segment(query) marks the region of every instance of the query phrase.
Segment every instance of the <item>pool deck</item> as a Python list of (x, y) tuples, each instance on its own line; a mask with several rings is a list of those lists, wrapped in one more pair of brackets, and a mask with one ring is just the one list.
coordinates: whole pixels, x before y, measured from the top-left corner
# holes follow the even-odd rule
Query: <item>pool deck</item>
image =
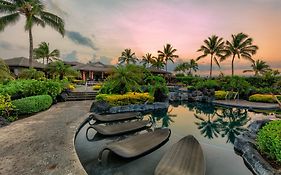
[(263, 103), (255, 102), (251, 102), (244, 100), (216, 100), (212, 102), (214, 105), (223, 106), (231, 107), (244, 108), (251, 109), (268, 110), (275, 110), (280, 109), (279, 105), (277, 104)]
[(74, 142), (75, 134), (80, 125), (90, 113), (88, 113), (92, 101), (71, 101), (69, 102), (59, 103), (54, 105), (49, 109), (27, 118), (16, 121), (5, 127), (0, 128), (0, 174), (7, 175), (76, 175), (87, 175), (81, 164), (75, 151)]

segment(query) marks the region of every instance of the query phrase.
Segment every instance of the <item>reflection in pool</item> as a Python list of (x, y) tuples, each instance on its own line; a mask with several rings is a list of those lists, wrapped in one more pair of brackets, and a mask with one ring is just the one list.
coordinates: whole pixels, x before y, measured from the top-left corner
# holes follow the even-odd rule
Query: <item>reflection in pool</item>
[[(148, 114), (144, 114), (144, 118), (150, 118), (154, 124), (152, 128), (119, 136), (105, 137), (98, 134), (86, 124), (79, 132), (75, 142), (76, 150), (81, 162), (88, 174), (95, 174), (99, 175), (106, 174), (131, 175), (146, 175), (153, 174), (154, 170), (165, 151), (184, 136), (191, 134), (195, 136), (200, 143), (202, 147), (206, 161), (206, 175), (251, 175), (251, 173), (244, 164), (242, 158), (234, 153), (233, 144), (235, 137), (245, 130), (250, 121), (257, 115), (244, 109), (230, 108), (221, 108), (216, 107), (211, 104), (197, 103), (183, 103), (179, 104), (171, 104), (168, 110), (154, 111)], [(169, 127), (172, 132), (171, 136), (168, 142), (152, 152), (141, 157), (133, 159), (123, 159), (115, 155), (110, 154), (106, 165), (100, 164), (97, 160), (99, 151), (102, 150), (103, 146), (107, 143), (125, 138), (136, 134), (148, 132), (158, 127)]]

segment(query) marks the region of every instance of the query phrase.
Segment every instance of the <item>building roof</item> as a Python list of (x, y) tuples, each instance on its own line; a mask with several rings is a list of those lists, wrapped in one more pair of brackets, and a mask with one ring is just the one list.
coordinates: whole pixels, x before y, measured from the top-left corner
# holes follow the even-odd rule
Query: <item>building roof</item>
[(91, 71), (98, 72), (105, 72), (109, 73), (113, 71), (114, 67), (113, 65), (106, 65), (100, 62), (95, 62), (93, 63), (89, 62), (91, 63), (77, 65), (72, 67), (77, 70)]
[(172, 74), (172, 73), (164, 70), (153, 67), (148, 67), (150, 68), (146, 68), (152, 73), (163, 74)]
[(68, 65), (75, 66), (82, 64), (84, 64), (76, 61), (64, 61), (63, 60), (64, 64)]
[[(24, 67), (28, 68), (29, 66), (29, 59), (24, 57), (15, 57), (17, 58), (6, 59), (4, 60), (7, 65), (11, 67), (13, 66), (14, 67)], [(32, 60), (32, 66), (35, 68), (44, 68), (45, 66), (45, 65), (41, 63), (34, 60)]]

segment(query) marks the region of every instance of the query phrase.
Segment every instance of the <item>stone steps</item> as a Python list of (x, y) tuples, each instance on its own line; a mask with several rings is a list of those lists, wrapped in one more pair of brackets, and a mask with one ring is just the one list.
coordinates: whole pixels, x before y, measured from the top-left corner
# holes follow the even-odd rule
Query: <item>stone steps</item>
[(74, 101), (89, 100), (94, 100), (97, 94), (97, 92), (70, 92), (66, 99), (66, 101)]

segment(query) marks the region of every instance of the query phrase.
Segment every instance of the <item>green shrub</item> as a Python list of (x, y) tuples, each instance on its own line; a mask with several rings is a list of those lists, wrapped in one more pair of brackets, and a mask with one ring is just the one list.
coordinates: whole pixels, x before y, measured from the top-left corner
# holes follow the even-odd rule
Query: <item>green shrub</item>
[(203, 88), (212, 89), (217, 89), (219, 87), (219, 83), (215, 80), (203, 80), (198, 82), (197, 82), (195, 86), (196, 89), (205, 89)]
[(257, 145), (260, 150), (271, 158), (276, 160), (281, 163), (281, 120), (275, 120), (277, 121), (272, 121), (270, 122), (260, 130), (257, 135)]
[(111, 105), (112, 106), (119, 106), (133, 104), (142, 104), (146, 102), (151, 103), (154, 101), (154, 97), (150, 95), (148, 94), (150, 93), (136, 93), (130, 92), (122, 95), (114, 94), (100, 94), (96, 96), (96, 100), (99, 101), (105, 101)]
[(33, 69), (25, 69), (20, 72), (19, 77), (19, 78), (24, 79), (32, 79), (39, 80), (43, 80), (45, 79), (45, 75), (44, 72), (40, 71), (35, 70), (37, 69), (31, 68)]
[(236, 93), (236, 92), (229, 91), (225, 91), (219, 90), (221, 91), (215, 91), (215, 99), (218, 100), (233, 99)]
[(11, 122), (17, 119), (17, 116), (13, 116), (12, 113), (15, 107), (16, 106), (12, 105), (11, 99), (9, 95), (0, 95), (0, 116), (1, 116), (5, 118), (9, 121), (11, 121)]
[[(276, 101), (274, 97), (272, 96), (274, 95), (268, 94), (253, 94), (255, 95), (252, 95), (249, 97), (249, 101), (255, 102), (259, 102), (272, 103), (276, 103)], [(279, 95), (276, 97), (281, 100), (281, 96)]]
[(249, 94), (253, 88), (245, 79), (244, 77), (234, 76), (233, 77), (229, 76), (226, 76), (221, 79), (221, 84), (222, 90), (229, 91), (234, 91), (239, 92), (239, 96), (249, 97), (248, 96)]
[(176, 77), (177, 81), (181, 82), (187, 85), (193, 85), (200, 81), (204, 80), (205, 79), (200, 77), (194, 76), (185, 76), (183, 77)]
[(10, 95), (11, 97), (16, 96), (26, 97), (40, 95), (50, 95), (53, 99), (57, 98), (55, 97), (60, 94), (65, 86), (63, 81), (45, 80), (46, 81), (30, 80), (13, 80), (15, 81), (11, 81), (7, 84), (0, 87), (0, 94), (5, 95)]
[(51, 96), (49, 95), (40, 95), (36, 96), (33, 96), (20, 99), (12, 101), (12, 103), (15, 107), (16, 110), (19, 115), (26, 114), (30, 114), (42, 111), (47, 109), (51, 106), (53, 101)]

